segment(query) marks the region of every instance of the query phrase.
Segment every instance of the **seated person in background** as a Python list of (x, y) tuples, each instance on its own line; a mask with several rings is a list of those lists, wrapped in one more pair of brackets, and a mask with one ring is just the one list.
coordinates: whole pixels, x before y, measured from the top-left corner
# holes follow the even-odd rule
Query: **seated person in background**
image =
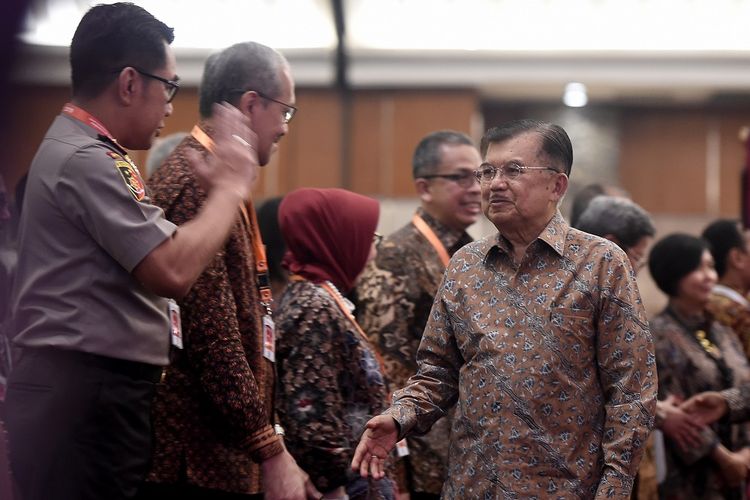
[[(602, 195), (593, 199), (578, 220), (576, 228), (595, 235), (603, 237), (617, 244), (627, 254), (636, 275), (645, 264), (649, 246), (653, 241), (656, 232), (650, 215), (638, 205), (626, 198)], [(701, 425), (680, 409), (674, 397), (671, 396), (665, 400), (657, 402), (656, 413), (656, 426), (681, 447), (696, 446), (700, 444)], [(644, 455), (636, 481), (633, 498), (644, 499), (657, 497), (656, 467), (652, 437)]]
[(743, 231), (738, 220), (722, 219), (711, 223), (703, 232), (703, 238), (709, 242), (719, 278), (718, 284), (713, 288), (708, 308), (716, 320), (731, 328), (738, 336), (746, 355), (750, 355), (750, 303), (746, 297), (750, 288), (750, 232)]
[(615, 186), (607, 185), (606, 186), (598, 183), (592, 183), (585, 186), (578, 190), (574, 196), (572, 202), (570, 214), (569, 218), (571, 227), (577, 227), (579, 219), (592, 200), (599, 196), (612, 196), (616, 197), (629, 198), (627, 192)]
[[(659, 385), (659, 398), (663, 400), (671, 396), (682, 399), (707, 390), (721, 391), (750, 381), (750, 366), (735, 335), (727, 328), (713, 320), (707, 309), (711, 291), (717, 280), (712, 257), (704, 240), (685, 234), (672, 234), (659, 241), (650, 252), (649, 268), (656, 283), (670, 298), (666, 309), (651, 321), (651, 330), (655, 340)], [(750, 463), (750, 452), (746, 428), (722, 422), (704, 429), (700, 445), (683, 448), (668, 439), (666, 444), (667, 476), (659, 488), (663, 499), (675, 499), (740, 498)]]
[(391, 479), (361, 479), (349, 467), (359, 438), (367, 421), (386, 407), (388, 395), (379, 358), (352, 314), (352, 304), (343, 296), (351, 291), (365, 266), (376, 254), (374, 239), (380, 207), (376, 200), (340, 189), (299, 189), (285, 196), (279, 210), (279, 222), (288, 250), (283, 263), (290, 272), (290, 280), (275, 311), (278, 385), (276, 408), (285, 429), (289, 450), (326, 498), (372, 499), (394, 497)]

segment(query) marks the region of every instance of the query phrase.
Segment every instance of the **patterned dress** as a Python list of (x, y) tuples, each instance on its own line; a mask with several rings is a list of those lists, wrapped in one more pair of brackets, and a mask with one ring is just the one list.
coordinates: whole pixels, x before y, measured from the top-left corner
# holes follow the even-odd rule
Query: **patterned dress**
[(722, 285), (717, 285), (712, 292), (708, 307), (709, 311), (717, 321), (733, 330), (738, 337), (746, 356), (750, 358), (750, 302), (737, 291)]
[(624, 252), (611, 242), (568, 227), (558, 212), (528, 249), (519, 266), (512, 261), (509, 243), (499, 234), (464, 246), (453, 257), (440, 287), (417, 355), (419, 370), (406, 388), (394, 394), (394, 404), (387, 412), (399, 422), (402, 433), (425, 432), (451, 405), (457, 405), (451, 436), (448, 478), (442, 493), (444, 498), (516, 498), (520, 499), (581, 498), (628, 498), (653, 421), (656, 397), (656, 370), (652, 340), (632, 269)]
[[(366, 268), (357, 286), (357, 319), (384, 360), (389, 387), (394, 390), (404, 387), (408, 379), (417, 372), (416, 354), (433, 301), (445, 269), (437, 252), (411, 222), (384, 240), (378, 250), (377, 258)], [(412, 491), (439, 494), (446, 477), (451, 420), (450, 414), (435, 423), (426, 435), (408, 437), (409, 455), (398, 461), (404, 463), (407, 470), (404, 485)], [(449, 229), (419, 208), (418, 213), (437, 236), (450, 255), (473, 239), (466, 233)]]
[[(704, 391), (719, 391), (746, 383), (750, 380), (750, 366), (734, 333), (716, 321), (711, 322), (709, 336), (720, 351), (723, 362), (718, 363), (706, 352), (693, 335), (702, 325), (684, 318), (673, 312), (664, 311), (651, 321), (651, 327), (655, 340), (659, 382), (659, 398), (663, 399), (671, 394), (684, 399)], [(684, 451), (665, 438), (667, 457), (667, 477), (660, 487), (661, 497), (667, 499), (708, 499), (741, 498), (740, 493), (724, 486), (720, 473), (709, 455), (718, 442), (734, 452), (749, 444), (746, 425), (729, 425), (726, 421), (721, 421), (702, 434), (703, 441), (701, 445)]]
[(287, 447), (302, 469), (307, 472), (318, 489), (323, 493), (345, 485), (351, 499), (388, 498), (392, 495), (392, 486), (389, 478), (378, 481), (361, 481), (358, 474), (351, 471), (351, 463), (356, 446), (368, 420), (382, 411), (387, 401), (387, 393), (377, 357), (367, 341), (339, 308), (333, 297), (322, 287), (307, 281), (293, 281), (287, 287), (274, 314), (277, 331), (278, 392), (276, 408), (286, 432)]

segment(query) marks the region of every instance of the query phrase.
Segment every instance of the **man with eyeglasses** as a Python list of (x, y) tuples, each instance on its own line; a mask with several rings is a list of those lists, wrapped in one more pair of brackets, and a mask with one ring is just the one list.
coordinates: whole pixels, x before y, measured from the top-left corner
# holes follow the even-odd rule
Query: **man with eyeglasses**
[[(380, 246), (375, 260), (368, 266), (360, 279), (356, 289), (358, 306), (355, 312), (360, 323), (384, 359), (389, 384), (394, 388), (403, 387), (408, 379), (417, 372), (416, 354), (434, 297), (449, 258), (460, 248), (473, 240), (466, 231), (481, 215), (480, 190), (473, 173), (481, 160), (478, 150), (469, 137), (460, 132), (446, 130), (430, 133), (419, 142), (413, 155), (412, 170), (415, 187), (420, 199), (420, 205), (410, 222), (386, 238)], [(399, 447), (402, 457), (398, 459), (400, 489), (410, 493), (412, 500), (438, 498), (446, 475), (451, 418), (447, 417), (436, 422), (429, 434), (410, 438)]]
[(557, 208), (566, 191), (573, 160), (571, 141), (560, 126), (533, 120), (519, 120), (486, 131), (482, 143), (483, 163), (476, 172), (481, 184), (483, 211), (499, 232), (462, 248), (453, 256), (438, 290), (417, 356), (418, 371), (404, 389), (395, 392), (393, 406), (369, 422), (351, 465), (364, 476), (381, 477), (385, 455), (403, 436), (423, 433), (453, 405), (457, 405), (451, 434), (448, 476), (441, 495), (448, 498), (628, 498), (651, 427), (656, 399), (656, 377), (653, 344), (634, 276), (626, 254), (610, 241), (568, 227)]
[(151, 448), (151, 401), (168, 359), (170, 339), (169, 298), (183, 297), (229, 235), (239, 203), (248, 198), (258, 172), (259, 157), (245, 144), (260, 147), (243, 114), (228, 105), (215, 110), (215, 156), (192, 158), (209, 194), (197, 217), (180, 227), (164, 219), (162, 210), (152, 204), (140, 174), (126, 150), (148, 149), (173, 110), (171, 102), (178, 88), (175, 59), (170, 45), (174, 31), (143, 9), (127, 2), (93, 7), (82, 18), (71, 42), (72, 98), (52, 124), (40, 146), (29, 170), (20, 227), (18, 268), (13, 290), (14, 342), (19, 350), (6, 395), (6, 420), (12, 469), (23, 499), (131, 499), (147, 473)]
[[(155, 449), (150, 472), (138, 500), (173, 498), (227, 499), (232, 498), (316, 498), (320, 495), (285, 448), (281, 426), (274, 425), (274, 328), (270, 312), (272, 297), (265, 250), (252, 202), (233, 206), (234, 219), (229, 238), (185, 296), (179, 302), (183, 342), (173, 348), (163, 384), (158, 388), (154, 408)], [(180, 224), (194, 220), (208, 196), (190, 165), (191, 157), (208, 158), (215, 154), (216, 103), (227, 102), (240, 111), (252, 130), (248, 143), (262, 167), (269, 162), (296, 111), (294, 84), (288, 63), (280, 53), (265, 45), (248, 42), (236, 44), (209, 57), (205, 64), (199, 97), (200, 121), (148, 180), (155, 204), (163, 208), (167, 219)]]

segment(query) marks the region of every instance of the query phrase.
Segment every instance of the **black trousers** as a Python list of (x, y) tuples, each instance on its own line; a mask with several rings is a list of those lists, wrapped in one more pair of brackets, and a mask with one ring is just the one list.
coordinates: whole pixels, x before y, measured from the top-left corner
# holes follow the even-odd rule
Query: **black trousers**
[(11, 468), (24, 500), (116, 500), (134, 497), (148, 470), (151, 451), (151, 434), (150, 413), (153, 396), (161, 371), (159, 367), (78, 352), (50, 349), (24, 349), (9, 378), (5, 407)]

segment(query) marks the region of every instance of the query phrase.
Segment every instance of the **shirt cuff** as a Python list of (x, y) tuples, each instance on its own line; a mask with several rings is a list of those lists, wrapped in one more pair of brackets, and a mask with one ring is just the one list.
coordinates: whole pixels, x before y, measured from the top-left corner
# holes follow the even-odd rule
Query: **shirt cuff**
[(272, 425), (268, 425), (245, 441), (244, 446), (248, 450), (254, 462), (260, 463), (284, 451), (282, 436), (276, 433)]

